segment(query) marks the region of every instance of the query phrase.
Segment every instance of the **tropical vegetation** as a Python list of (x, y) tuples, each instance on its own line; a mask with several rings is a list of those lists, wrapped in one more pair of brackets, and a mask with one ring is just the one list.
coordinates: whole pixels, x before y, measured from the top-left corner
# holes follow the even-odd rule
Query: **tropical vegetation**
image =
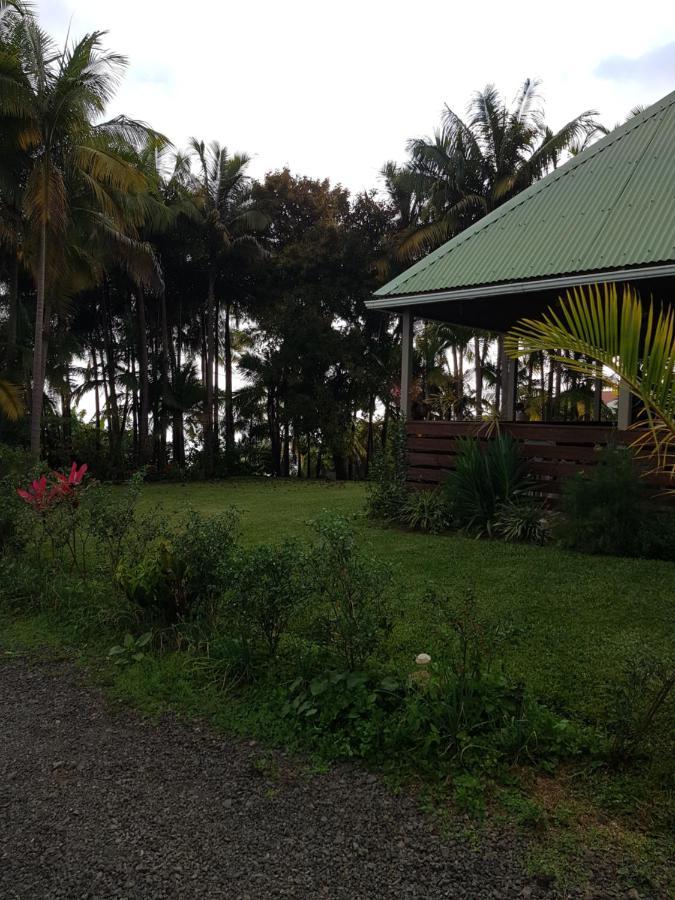
[[(101, 478), (123, 478), (141, 465), (156, 476), (212, 476), (243, 472), (345, 478), (366, 476), (398, 413), (399, 334), (396, 323), (364, 306), (382, 279), (463, 228), (529, 184), (602, 130), (593, 112), (585, 112), (557, 131), (546, 124), (537, 82), (526, 80), (512, 105), (492, 85), (472, 98), (466, 120), (447, 108), (435, 137), (411, 139), (405, 164), (386, 163), (379, 189), (352, 195), (342, 187), (280, 169), (255, 182), (249, 175), (250, 155), (195, 137), (183, 151), (146, 124), (122, 115), (106, 119), (106, 110), (127, 67), (127, 59), (107, 49), (104, 33), (97, 31), (58, 47), (41, 26), (29, 4), (3, 2), (0, 11), (0, 440), (44, 456), (53, 467), (84, 459)], [(492, 417), (500, 408), (500, 353), (492, 335), (428, 323), (417, 333), (415, 365), (418, 415), (434, 418)], [(522, 401), (530, 418), (591, 415), (591, 383), (565, 362), (539, 350), (526, 357), (520, 373)]]

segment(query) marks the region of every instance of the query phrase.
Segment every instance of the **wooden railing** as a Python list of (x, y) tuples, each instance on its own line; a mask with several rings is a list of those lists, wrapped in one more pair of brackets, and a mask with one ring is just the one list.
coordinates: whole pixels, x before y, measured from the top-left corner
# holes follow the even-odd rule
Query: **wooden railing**
[[(512, 436), (518, 443), (521, 456), (525, 458), (536, 485), (535, 492), (553, 497), (559, 493), (561, 479), (598, 464), (599, 449), (611, 443), (628, 445), (635, 441), (639, 433), (635, 431), (619, 431), (612, 425), (549, 423), (518, 423), (500, 423), (499, 430)], [(454, 466), (458, 438), (469, 436), (488, 442), (496, 433), (496, 427), (487, 423), (465, 422), (409, 421), (406, 426), (407, 438), (408, 481), (414, 485), (431, 487), (443, 482)], [(647, 473), (648, 467), (645, 463), (645, 480), (657, 495), (666, 488), (675, 486), (675, 482), (666, 474)]]

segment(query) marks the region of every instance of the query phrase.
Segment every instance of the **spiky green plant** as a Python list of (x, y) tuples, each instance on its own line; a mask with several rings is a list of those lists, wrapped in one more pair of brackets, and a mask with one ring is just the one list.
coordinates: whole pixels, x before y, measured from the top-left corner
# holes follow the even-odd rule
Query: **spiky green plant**
[[(624, 285), (620, 293), (616, 283), (578, 287), (570, 290), (540, 320), (522, 319), (505, 338), (505, 349), (512, 357), (541, 350), (551, 352), (552, 358), (589, 377), (608, 380), (608, 373), (618, 376), (640, 401), (643, 412), (634, 426), (644, 428), (632, 445), (638, 454), (651, 455), (656, 471), (669, 473), (675, 479), (675, 464), (671, 461), (675, 447), (675, 309), (672, 305), (659, 307), (653, 301), (645, 302), (631, 284)], [(563, 350), (572, 351), (573, 358), (560, 354)]]

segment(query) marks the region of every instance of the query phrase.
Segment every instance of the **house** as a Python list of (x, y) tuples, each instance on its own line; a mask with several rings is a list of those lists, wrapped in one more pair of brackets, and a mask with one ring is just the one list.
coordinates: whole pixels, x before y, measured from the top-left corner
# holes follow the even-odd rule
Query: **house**
[[(459, 435), (474, 434), (487, 438), (485, 426), (475, 421), (414, 421), (411, 406), (413, 320), (422, 318), (504, 334), (523, 317), (534, 318), (555, 304), (567, 288), (603, 282), (632, 283), (642, 295), (666, 303), (675, 303), (675, 91), (643, 111), (462, 232), (380, 288), (367, 307), (400, 316), (402, 336), (401, 404), (407, 420), (409, 479), (424, 484), (437, 484), (453, 466), (453, 442)], [(503, 401), (499, 425), (521, 442), (523, 454), (533, 459), (532, 468), (552, 487), (560, 477), (593, 463), (595, 448), (612, 440), (631, 441), (626, 432), (631, 423), (632, 399), (625, 387), (619, 388), (617, 424), (599, 424), (602, 385), (598, 382), (595, 422), (564, 423), (516, 421), (516, 361), (504, 358), (501, 365)]]

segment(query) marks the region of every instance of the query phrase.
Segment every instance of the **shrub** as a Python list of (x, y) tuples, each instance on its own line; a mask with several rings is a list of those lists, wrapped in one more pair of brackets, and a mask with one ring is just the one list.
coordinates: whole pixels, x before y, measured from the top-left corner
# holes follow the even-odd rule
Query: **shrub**
[(308, 680), (298, 677), (290, 686), (287, 700), (282, 709), (282, 716), (295, 718), (300, 727), (309, 732), (314, 743), (322, 744), (334, 755), (376, 760), (385, 748), (389, 719), (399, 709), (404, 693), (404, 686), (391, 676), (379, 677), (362, 672), (330, 671)]
[(400, 521), (410, 528), (433, 533), (438, 533), (448, 526), (450, 519), (445, 494), (439, 489), (433, 490), (418, 490), (410, 491), (400, 514)]
[(624, 664), (622, 675), (608, 687), (608, 726), (613, 735), (611, 754), (615, 761), (623, 761), (642, 754), (650, 737), (658, 731), (659, 727), (668, 728), (668, 722), (664, 723), (661, 717), (666, 703), (675, 686), (675, 658), (662, 656), (640, 648), (628, 654)]
[(563, 487), (561, 507), (562, 516), (557, 531), (564, 547), (592, 553), (627, 556), (667, 556), (675, 551), (663, 534), (673, 536), (674, 530), (669, 513), (658, 514), (646, 506), (646, 488), (637, 471), (630, 450), (623, 448), (608, 448), (601, 451), (596, 465), (566, 481)]
[(369, 482), (367, 488), (366, 508), (369, 516), (387, 521), (398, 521), (405, 506), (408, 495), (406, 484), (407, 476), (407, 461), (405, 420), (401, 419), (391, 423), (386, 447), (379, 451), (372, 462)]
[(550, 528), (547, 515), (541, 503), (533, 499), (519, 498), (502, 504), (497, 508), (494, 524), (494, 533), (509, 542), (529, 542), (543, 545), (550, 536)]
[(500, 434), (482, 444), (477, 438), (459, 438), (455, 468), (446, 481), (444, 488), (453, 520), (467, 531), (479, 535), (492, 534), (499, 507), (520, 495), (528, 486), (525, 464), (519, 455), (517, 444), (509, 435)]
[(279, 643), (291, 620), (305, 604), (312, 576), (307, 553), (297, 541), (288, 540), (278, 545), (262, 544), (249, 548), (240, 548), (233, 562), (232, 573), (233, 586), (226, 594), (226, 609), (232, 618), (243, 643), (270, 658), (276, 655)]
[(189, 510), (167, 534), (150, 543), (140, 559), (122, 559), (117, 569), (116, 580), (128, 598), (142, 608), (153, 623), (166, 627), (193, 620), (199, 615), (213, 614), (213, 606), (227, 585), (230, 577), (230, 566), (237, 538), (238, 516), (234, 510), (209, 518)]
[[(83, 503), (83, 515), (81, 521), (81, 530), (94, 539), (100, 551), (99, 562), (111, 576), (115, 573), (128, 542), (132, 537), (132, 530), (136, 522), (136, 508), (143, 481), (142, 473), (135, 473), (125, 486), (102, 485), (97, 483), (86, 492)], [(137, 543), (133, 541), (133, 553), (137, 554), (139, 550)]]
[(314, 552), (313, 567), (314, 590), (317, 600), (326, 610), (315, 622), (317, 640), (334, 655), (344, 669), (354, 671), (362, 669), (389, 626), (384, 594), (391, 577), (390, 570), (379, 561), (368, 556), (357, 544), (354, 530), (346, 519), (338, 516), (325, 515), (314, 523), (320, 539)]

